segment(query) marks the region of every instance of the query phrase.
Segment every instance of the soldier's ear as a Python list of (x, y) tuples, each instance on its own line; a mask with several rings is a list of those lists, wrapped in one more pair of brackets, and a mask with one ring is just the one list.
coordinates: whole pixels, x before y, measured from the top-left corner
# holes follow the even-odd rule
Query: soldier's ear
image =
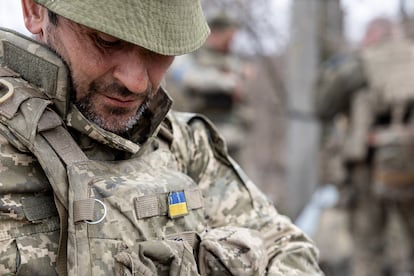
[(32, 0), (23, 0), (21, 1), (22, 5), (23, 15), (25, 25), (28, 30), (35, 35), (42, 35), (43, 29), (46, 25), (47, 17), (47, 9), (40, 5), (39, 5)]

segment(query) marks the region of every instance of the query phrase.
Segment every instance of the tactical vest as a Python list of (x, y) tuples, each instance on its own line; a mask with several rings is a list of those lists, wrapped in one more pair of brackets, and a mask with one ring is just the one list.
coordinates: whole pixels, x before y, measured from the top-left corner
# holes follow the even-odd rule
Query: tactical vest
[[(6, 78), (4, 73), (0, 83), (8, 86), (8, 92), (19, 96), (3, 102), (0, 106), (0, 120), (8, 129), (2, 129), (2, 133), (13, 136), (34, 154), (44, 169), (57, 198), (64, 208), (60, 209), (61, 221), (65, 221), (66, 207), (68, 214), (68, 225), (67, 260), (70, 275), (95, 275), (94, 270), (99, 270), (105, 275), (114, 274), (115, 260), (114, 256), (128, 250), (140, 241), (155, 240), (185, 240), (192, 246), (197, 240), (197, 235), (205, 229), (203, 211), (202, 197), (198, 187), (191, 178), (180, 172), (170, 152), (161, 148), (154, 150), (157, 145), (157, 141), (150, 139), (133, 158), (124, 161), (110, 162), (89, 160), (63, 126), (61, 120), (57, 114), (48, 108), (51, 102), (47, 99), (36, 97), (19, 88), (18, 81), (14, 78)], [(26, 116), (30, 110), (37, 110), (35, 116)], [(183, 269), (192, 269), (197, 272), (197, 268), (184, 266)], [(61, 246), (65, 246), (66, 242), (61, 242)], [(67, 252), (64, 247), (60, 252)], [(192, 257), (192, 249), (188, 252)], [(9, 95), (5, 94), (1, 100)]]
[[(27, 46), (24, 41), (17, 39), (17, 44), (9, 44), (7, 39), (2, 41), (0, 56), (6, 64), (14, 65), (7, 55), (13, 52), (37, 63), (53, 61), (44, 74), (54, 73), (58, 78), (58, 83), (38, 83), (40, 89), (28, 83), (11, 68), (0, 67), (0, 133), (15, 147), (23, 152), (31, 152), (41, 165), (53, 190), (54, 202), (58, 212), (61, 231), (57, 264), (58, 274), (81, 275), (167, 275), (198, 275), (199, 270), (202, 274), (245, 273), (264, 273), (267, 263), (267, 256), (260, 235), (253, 230), (235, 227), (224, 227), (208, 230), (204, 216), (202, 192), (194, 180), (183, 171), (183, 165), (178, 162), (178, 155), (186, 156), (185, 149), (174, 143), (172, 134), (180, 136), (177, 122), (170, 124), (170, 131), (165, 127), (160, 127), (158, 136), (166, 137), (163, 142), (155, 136), (149, 137), (145, 143), (137, 147), (137, 151), (130, 159), (117, 161), (99, 161), (89, 159), (71, 136), (61, 118), (69, 108), (65, 93), (67, 77), (62, 64), (53, 65), (54, 59), (37, 44)], [(226, 154), (223, 142), (209, 123), (201, 117), (190, 114), (181, 114), (183, 123), (198, 119), (210, 129), (216, 157), (233, 168), (249, 189), (249, 183), (240, 169)], [(16, 65), (25, 78), (36, 81), (36, 77), (26, 64)], [(233, 252), (242, 248), (252, 255), (246, 259), (235, 256)], [(43, 210), (54, 209), (52, 205), (48, 205)], [(40, 225), (50, 226), (50, 220)], [(26, 52), (27, 47), (32, 51)], [(172, 122), (176, 119), (169, 117)]]

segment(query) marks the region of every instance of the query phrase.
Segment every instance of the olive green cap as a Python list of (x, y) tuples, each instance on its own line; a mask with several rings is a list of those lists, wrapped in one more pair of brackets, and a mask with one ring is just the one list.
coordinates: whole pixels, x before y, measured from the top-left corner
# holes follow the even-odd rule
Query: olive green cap
[(179, 55), (188, 53), (197, 49), (202, 46), (209, 33), (209, 29), (203, 14), (199, 0), (34, 0), (38, 3), (57, 14), (83, 25), (118, 38), (140, 46), (160, 54), (167, 55)]

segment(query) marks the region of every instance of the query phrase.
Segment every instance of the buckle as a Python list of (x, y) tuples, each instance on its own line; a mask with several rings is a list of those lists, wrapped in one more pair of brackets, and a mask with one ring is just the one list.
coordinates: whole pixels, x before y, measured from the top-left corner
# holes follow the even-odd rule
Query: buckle
[(0, 91), (2, 91), (4, 87), (8, 89), (8, 90), (4, 95), (0, 97), (0, 104), (4, 102), (11, 97), (14, 93), (14, 89), (13, 85), (9, 82), (3, 79), (0, 79)]

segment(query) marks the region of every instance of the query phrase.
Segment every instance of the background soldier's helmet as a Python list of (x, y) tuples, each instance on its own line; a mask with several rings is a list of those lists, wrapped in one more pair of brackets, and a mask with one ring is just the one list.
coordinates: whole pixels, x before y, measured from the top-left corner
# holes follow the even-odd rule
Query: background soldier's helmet
[(83, 25), (148, 49), (157, 53), (167, 55), (181, 55), (195, 50), (201, 46), (204, 42), (209, 33), (209, 29), (205, 20), (199, 0), (124, 0), (120, 1), (112, 0), (34, 0), (57, 14)]
[(209, 17), (208, 20), (208, 24), (211, 29), (217, 29), (215, 30), (225, 29), (230, 27), (234, 27), (236, 28), (240, 26), (239, 22), (234, 16), (230, 16), (230, 15), (224, 12), (219, 13)]

